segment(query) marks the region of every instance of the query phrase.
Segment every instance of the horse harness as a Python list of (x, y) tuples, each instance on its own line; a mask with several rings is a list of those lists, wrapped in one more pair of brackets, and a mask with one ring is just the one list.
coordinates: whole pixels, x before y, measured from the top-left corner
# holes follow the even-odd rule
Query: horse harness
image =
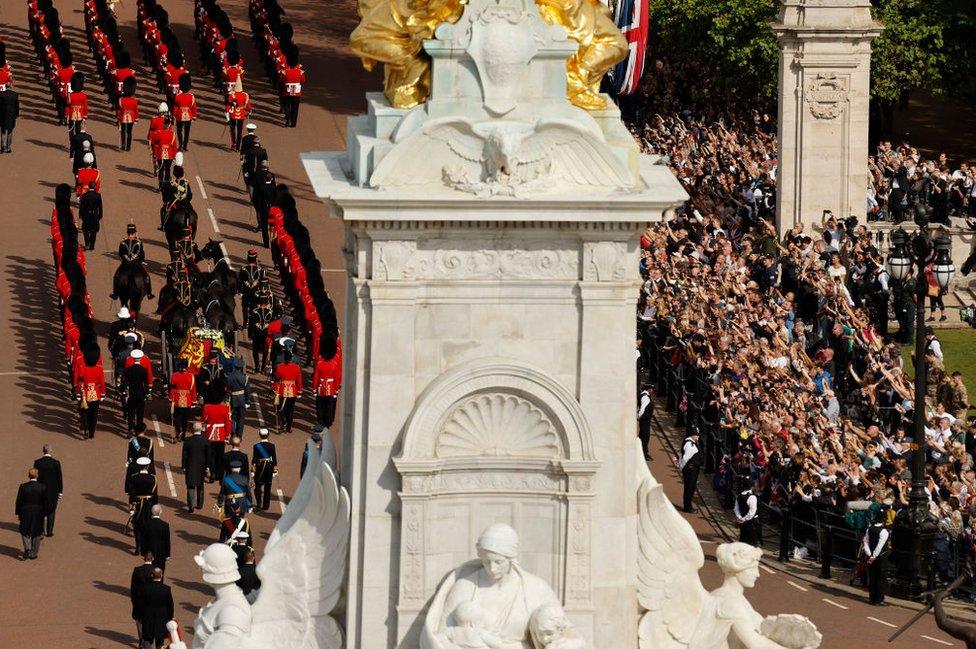
[(121, 242), (122, 253), (121, 257), (123, 262), (130, 264), (135, 264), (140, 262), (141, 258), (144, 258), (143, 243), (138, 239), (126, 239)]

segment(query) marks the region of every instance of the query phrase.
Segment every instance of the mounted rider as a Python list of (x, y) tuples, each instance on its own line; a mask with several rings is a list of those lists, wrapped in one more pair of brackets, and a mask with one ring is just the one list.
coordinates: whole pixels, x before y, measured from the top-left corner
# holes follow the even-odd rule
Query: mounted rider
[(185, 177), (185, 171), (181, 164), (173, 167), (171, 180), (162, 186), (161, 193), (163, 200), (163, 205), (160, 211), (161, 220), (160, 231), (164, 231), (168, 223), (173, 210), (179, 207), (185, 208), (190, 205), (193, 197), (191, 185)]
[(182, 261), (189, 273), (199, 272), (198, 263), (203, 257), (199, 249), (192, 236), (192, 231), (188, 228), (184, 228), (182, 232), (182, 237), (173, 242), (173, 252), (178, 260)]
[[(152, 290), (151, 278), (145, 263), (145, 252), (143, 244), (138, 236), (137, 229), (134, 223), (130, 222), (127, 226), (126, 236), (119, 244), (118, 253), (122, 263), (116, 271), (113, 281), (113, 287), (118, 286), (120, 274), (126, 267), (133, 268), (137, 267), (141, 270), (145, 283), (147, 297), (152, 300), (155, 296)], [(110, 295), (111, 300), (117, 299), (117, 295), (114, 291)]]

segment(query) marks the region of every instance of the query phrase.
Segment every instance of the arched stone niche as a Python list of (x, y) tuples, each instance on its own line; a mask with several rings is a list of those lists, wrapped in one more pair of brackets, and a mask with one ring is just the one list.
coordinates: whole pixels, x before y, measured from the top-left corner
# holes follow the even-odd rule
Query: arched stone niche
[(434, 380), (417, 400), (402, 437), (402, 453), (393, 460), (401, 478), (401, 529), (398, 612), (400, 628), (415, 624), (444, 574), (473, 556), (477, 535), (492, 522), (504, 522), (513, 526), (521, 536), (520, 563), (531, 572), (548, 580), (568, 611), (583, 611), (592, 609), (590, 538), (593, 476), (600, 464), (594, 456), (591, 434), (582, 411), (573, 395), (555, 380), (533, 367), (509, 359), (485, 359), (458, 366)]

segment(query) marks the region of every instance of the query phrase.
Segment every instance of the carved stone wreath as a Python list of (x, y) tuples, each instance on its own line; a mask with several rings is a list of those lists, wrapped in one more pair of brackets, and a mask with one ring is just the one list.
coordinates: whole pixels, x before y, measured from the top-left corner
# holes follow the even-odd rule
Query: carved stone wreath
[(807, 86), (805, 97), (805, 101), (808, 105), (811, 113), (815, 118), (827, 120), (836, 118), (841, 114), (848, 99), (848, 83), (846, 77), (840, 77), (832, 73), (818, 73)]
[(556, 430), (549, 418), (537, 407), (525, 399), (512, 394), (498, 393), (478, 394), (457, 406), (445, 421), (436, 439), (435, 456), (439, 458), (481, 456), (508, 457), (561, 457), (561, 447)]

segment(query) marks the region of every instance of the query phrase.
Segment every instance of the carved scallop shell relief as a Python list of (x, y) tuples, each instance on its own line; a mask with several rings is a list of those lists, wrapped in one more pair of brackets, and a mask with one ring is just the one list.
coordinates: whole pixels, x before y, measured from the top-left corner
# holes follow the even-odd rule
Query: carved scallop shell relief
[(562, 453), (560, 441), (552, 422), (541, 410), (528, 401), (515, 395), (500, 393), (488, 393), (475, 396), (459, 404), (447, 418), (436, 438), (435, 457), (448, 457), (483, 456), (560, 457)]

